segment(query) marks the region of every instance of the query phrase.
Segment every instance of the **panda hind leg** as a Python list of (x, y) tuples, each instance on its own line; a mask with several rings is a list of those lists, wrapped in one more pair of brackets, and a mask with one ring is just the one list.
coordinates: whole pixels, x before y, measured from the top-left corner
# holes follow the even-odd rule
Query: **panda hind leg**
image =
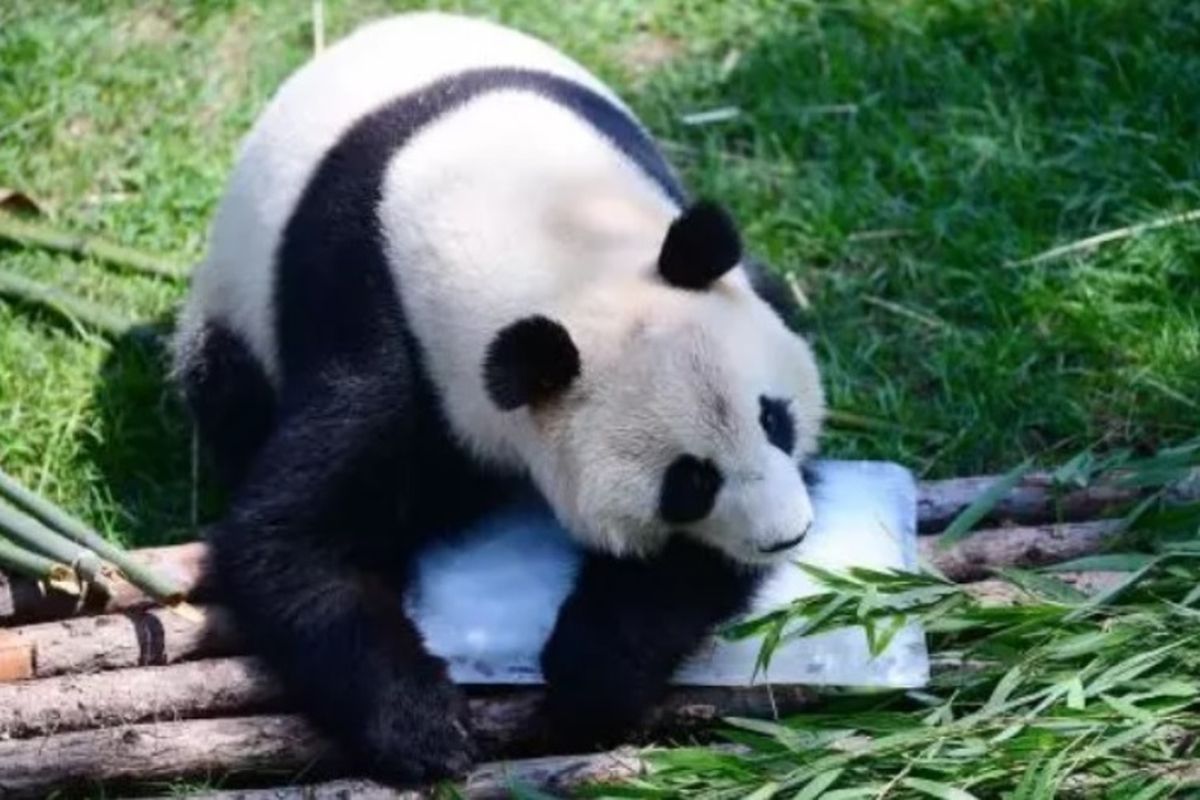
[[(357, 768), (376, 779), (401, 786), (463, 774), (475, 756), (465, 699), (448, 677), (444, 663), (425, 649), (422, 638), (401, 603), (405, 554), (420, 542), (414, 525), (398, 508), (397, 499), (421, 497), (421, 469), (411, 463), (416, 434), (409, 387), (383, 364), (375, 369), (342, 373), (330, 368), (282, 398), (276, 424), (255, 458), (226, 517), (208, 531), (218, 585), (239, 626), (312, 721), (343, 746)], [(372, 556), (374, 540), (387, 539), (398, 552), (389, 575)]]
[(177, 372), (177, 378), (198, 433), (202, 446), (212, 461), (223, 489), (231, 491), (240, 485), (254, 458), (268, 437), (275, 412), (274, 391), (264, 369), (241, 338), (223, 325), (210, 322), (205, 324), (188, 349)]

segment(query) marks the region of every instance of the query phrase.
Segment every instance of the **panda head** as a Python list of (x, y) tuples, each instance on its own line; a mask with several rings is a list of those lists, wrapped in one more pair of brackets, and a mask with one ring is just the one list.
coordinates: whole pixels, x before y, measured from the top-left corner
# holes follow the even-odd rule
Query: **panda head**
[(697, 203), (671, 224), (653, 262), (627, 278), (600, 281), (578, 292), (554, 314), (528, 316), (504, 328), (492, 340), (484, 362), (484, 381), (493, 404), (506, 414), (525, 415), (523, 455), (533, 477), (563, 523), (584, 545), (616, 555), (653, 553), (672, 535), (691, 536), (746, 564), (763, 564), (794, 557), (812, 522), (813, 510), (801, 467), (816, 448), (824, 407), (818, 371), (811, 351), (751, 289), (746, 275), (735, 269), (742, 258), (738, 236), (728, 216), (714, 205)]

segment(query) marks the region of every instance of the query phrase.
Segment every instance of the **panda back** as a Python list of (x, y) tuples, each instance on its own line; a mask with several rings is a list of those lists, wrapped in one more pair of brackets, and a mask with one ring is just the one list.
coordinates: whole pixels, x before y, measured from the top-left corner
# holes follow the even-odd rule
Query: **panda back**
[(241, 337), (276, 384), (281, 376), (275, 302), (275, 269), (285, 230), (322, 160), (361, 119), (395, 99), (449, 76), (472, 70), (504, 68), (535, 71), (561, 77), (586, 88), (624, 112), (626, 108), (601, 82), (572, 60), (532, 37), (485, 21), (435, 13), (401, 15), (363, 27), (294, 73), (273, 97), (242, 144), (232, 175), (212, 226), (206, 258), (193, 275), (192, 290), (178, 327), (177, 360), (186, 359), (206, 322), (218, 322)]

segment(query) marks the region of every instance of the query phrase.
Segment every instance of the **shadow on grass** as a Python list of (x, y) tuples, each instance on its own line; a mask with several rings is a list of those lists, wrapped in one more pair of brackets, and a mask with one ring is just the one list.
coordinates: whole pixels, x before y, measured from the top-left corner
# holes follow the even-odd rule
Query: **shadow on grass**
[(202, 463), (194, 469), (191, 425), (181, 401), (169, 379), (168, 335), (172, 317), (166, 315), (153, 322), (140, 325), (113, 342), (112, 348), (100, 370), (94, 392), (93, 403), (99, 428), (87, 455), (96, 463), (122, 516), (127, 546), (138, 547), (168, 544), (195, 538), (198, 532), (194, 522), (211, 520), (219, 503)]

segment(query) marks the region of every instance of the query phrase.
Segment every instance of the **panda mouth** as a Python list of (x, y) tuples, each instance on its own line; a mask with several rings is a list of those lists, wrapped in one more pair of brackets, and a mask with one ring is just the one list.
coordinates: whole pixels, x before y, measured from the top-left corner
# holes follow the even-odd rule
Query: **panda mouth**
[(769, 546), (762, 546), (758, 547), (759, 552), (766, 554), (772, 554), (784, 551), (800, 543), (805, 538), (806, 532), (804, 532), (791, 539), (777, 542)]

